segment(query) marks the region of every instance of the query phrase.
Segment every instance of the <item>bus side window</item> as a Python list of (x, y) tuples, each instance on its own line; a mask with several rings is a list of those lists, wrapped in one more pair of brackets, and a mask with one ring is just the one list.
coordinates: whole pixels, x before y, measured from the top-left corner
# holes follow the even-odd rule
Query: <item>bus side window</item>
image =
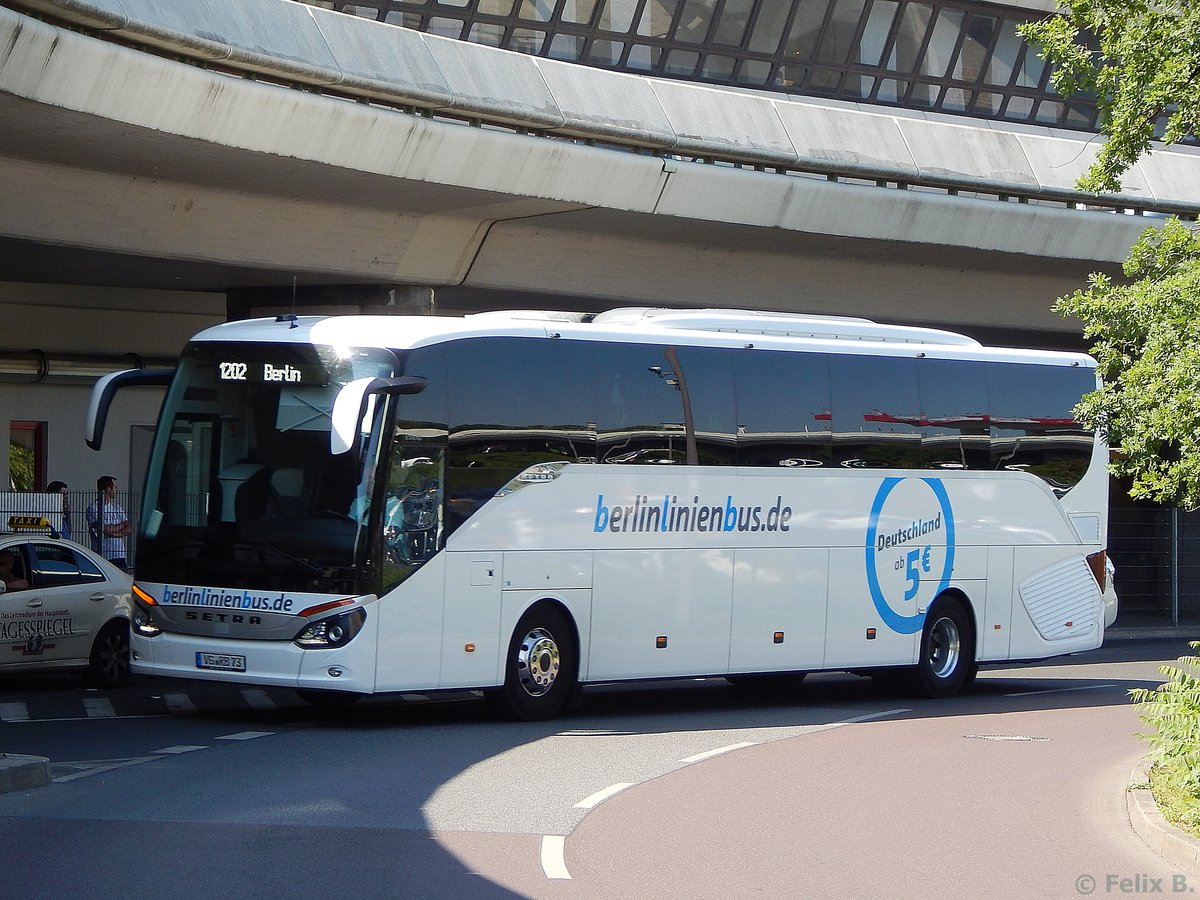
[(921, 426), (922, 464), (925, 468), (988, 470), (991, 438), (986, 364), (971, 360), (922, 359), (917, 362), (922, 418)]
[(1060, 495), (1072, 488), (1087, 472), (1093, 444), (1093, 434), (1075, 420), (1073, 409), (1079, 397), (1095, 388), (1095, 373), (1092, 369), (1015, 363), (992, 366), (989, 371), (992, 436), (991, 468), (1024, 471), (1038, 476)]
[(919, 467), (921, 455), (921, 413), (917, 387), (916, 359), (879, 356), (838, 354), (830, 357), (832, 426), (835, 460), (841, 467), (890, 469)]
[(800, 468), (827, 466), (832, 463), (829, 372), (828, 360), (824, 354), (793, 353), (759, 350), (739, 351), (736, 360), (736, 441), (738, 465), (745, 466)]

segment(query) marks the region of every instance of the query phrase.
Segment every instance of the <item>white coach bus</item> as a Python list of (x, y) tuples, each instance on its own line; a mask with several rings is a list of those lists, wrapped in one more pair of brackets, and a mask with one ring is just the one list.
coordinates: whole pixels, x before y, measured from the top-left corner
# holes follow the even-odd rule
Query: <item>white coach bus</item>
[[(980, 663), (1045, 657), (1100, 647), (1103, 631), (1108, 450), (1071, 417), (1078, 400), (1097, 386), (1095, 363), (1087, 355), (985, 347), (959, 334), (845, 318), (736, 311), (624, 308), (591, 315), (541, 312), (487, 313), (462, 317), (283, 317), (213, 326), (194, 337), (169, 383), (152, 452), (137, 538), (132, 671), (295, 688), (315, 703), (383, 692), (480, 689), (516, 718), (552, 717), (582, 684), (686, 676), (724, 676), (735, 682), (795, 681), (812, 670), (848, 670), (902, 680), (931, 696), (950, 696), (972, 682)], [(98, 447), (111, 394), (123, 384), (166, 379), (169, 373), (128, 372), (106, 376), (93, 393), (88, 442)]]

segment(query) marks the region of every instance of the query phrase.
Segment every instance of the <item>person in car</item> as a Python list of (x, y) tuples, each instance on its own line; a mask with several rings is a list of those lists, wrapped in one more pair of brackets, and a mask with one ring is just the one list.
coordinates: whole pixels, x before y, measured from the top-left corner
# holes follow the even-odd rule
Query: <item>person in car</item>
[(29, 588), (29, 583), (24, 579), (17, 576), (14, 571), (15, 559), (12, 551), (5, 549), (0, 549), (0, 580), (4, 583), (6, 591), (11, 591)]

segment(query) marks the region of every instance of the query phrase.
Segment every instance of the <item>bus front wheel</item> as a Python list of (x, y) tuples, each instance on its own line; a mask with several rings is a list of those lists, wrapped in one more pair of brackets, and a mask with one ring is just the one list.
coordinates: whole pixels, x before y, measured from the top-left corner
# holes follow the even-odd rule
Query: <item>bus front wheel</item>
[(502, 687), (487, 695), (507, 717), (527, 721), (549, 719), (560, 711), (570, 696), (577, 676), (578, 659), (573, 632), (566, 617), (554, 606), (543, 604), (527, 611), (519, 621), (511, 639), (505, 665), (505, 681)]
[(927, 615), (922, 634), (918, 662), (915, 674), (916, 687), (925, 695), (935, 699), (953, 696), (971, 683), (976, 673), (974, 629), (966, 612), (957, 600), (947, 599), (936, 604)]

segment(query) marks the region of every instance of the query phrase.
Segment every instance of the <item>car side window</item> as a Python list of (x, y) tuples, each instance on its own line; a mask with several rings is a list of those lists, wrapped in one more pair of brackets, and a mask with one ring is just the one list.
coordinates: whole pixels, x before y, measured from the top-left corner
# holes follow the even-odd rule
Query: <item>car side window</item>
[(107, 579), (99, 567), (89, 558), (83, 554), (76, 551), (74, 554), (80, 573), (82, 582), (101, 582)]
[(37, 581), (39, 586), (44, 588), (89, 583), (99, 579), (88, 573), (81, 571), (79, 560), (75, 552), (69, 548), (56, 545), (36, 543), (32, 545)]
[(4, 560), (8, 563), (0, 574), (7, 586), (9, 592), (27, 587), (30, 582), (30, 577), (23, 545), (16, 544), (3, 547)]

